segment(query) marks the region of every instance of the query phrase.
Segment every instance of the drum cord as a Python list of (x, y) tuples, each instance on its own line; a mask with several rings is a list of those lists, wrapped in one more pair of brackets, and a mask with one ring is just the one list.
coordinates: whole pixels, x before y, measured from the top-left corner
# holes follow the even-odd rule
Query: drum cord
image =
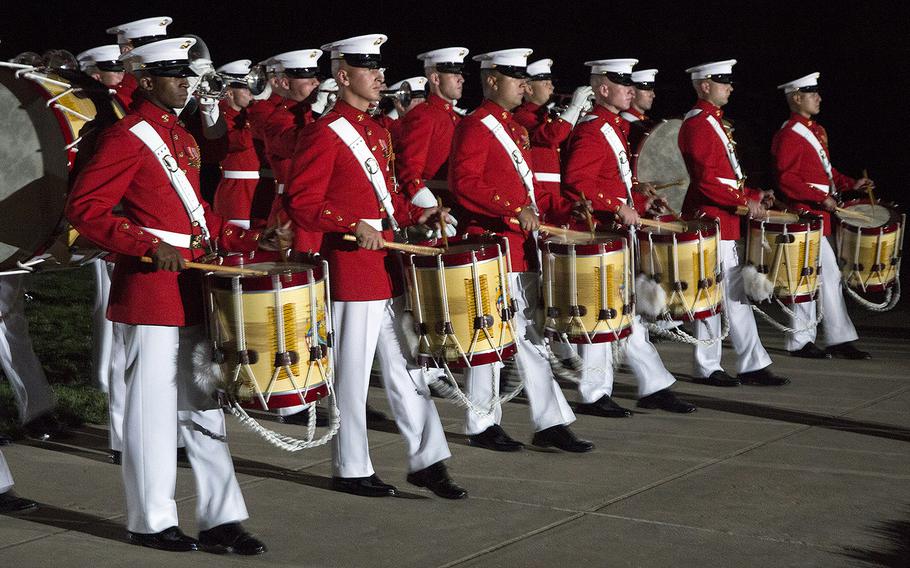
[[(516, 388), (508, 393), (491, 399), (488, 408), (483, 408), (469, 399), (458, 385), (456, 380), (448, 365), (443, 362), (443, 368), (445, 372), (445, 379), (440, 376), (427, 385), (433, 387), (444, 397), (458, 406), (466, 408), (480, 418), (488, 417), (495, 412), (496, 407), (509, 401), (520, 393), (524, 388), (524, 379), (521, 380)], [(497, 392), (498, 388), (496, 374), (492, 372), (493, 392)]]
[(316, 428), (316, 403), (310, 403), (308, 411), (307, 439), (303, 440), (284, 435), (264, 427), (254, 418), (249, 415), (236, 399), (230, 398), (227, 405), (231, 413), (237, 418), (239, 422), (271, 444), (280, 449), (291, 452), (322, 446), (332, 439), (338, 431), (340, 423), (340, 416), (337, 406), (333, 383), (327, 380), (331, 405), (329, 429), (324, 435), (317, 439), (313, 439)]
[(898, 276), (894, 288), (888, 288), (883, 302), (878, 304), (867, 300), (849, 286), (842, 282), (842, 286), (846, 291), (849, 296), (861, 306), (871, 311), (878, 312), (884, 312), (893, 309), (899, 301), (901, 294), (901, 287), (899, 273), (899, 264), (898, 267)]
[(805, 320), (796, 315), (796, 313), (790, 309), (779, 299), (775, 298), (776, 302), (785, 314), (795, 320), (807, 323), (803, 328), (793, 328), (780, 323), (756, 305), (750, 304), (751, 309), (768, 323), (781, 332), (793, 334), (804, 332), (816, 327), (823, 321), (823, 302), (821, 302), (821, 284), (819, 284), (818, 291), (816, 297), (816, 317), (814, 322)]
[[(721, 333), (717, 338), (705, 339), (699, 339), (691, 335), (681, 328), (677, 327), (672, 330), (665, 329), (652, 322), (642, 322), (647, 328), (650, 333), (653, 333), (662, 338), (685, 344), (709, 346), (713, 345), (727, 338), (730, 329), (730, 325), (726, 310), (720, 311), (721, 321)], [(665, 317), (665, 321), (673, 321), (672, 318)]]

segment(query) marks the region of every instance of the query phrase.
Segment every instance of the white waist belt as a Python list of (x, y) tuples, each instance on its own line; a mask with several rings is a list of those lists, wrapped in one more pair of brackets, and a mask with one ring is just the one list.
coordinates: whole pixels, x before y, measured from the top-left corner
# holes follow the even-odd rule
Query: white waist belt
[(259, 171), (248, 171), (228, 170), (224, 170), (222, 173), (224, 179), (259, 179), (260, 175)]
[(162, 241), (167, 243), (175, 247), (188, 249), (191, 248), (193, 235), (179, 233), (158, 229), (143, 227), (144, 230), (156, 236)]
[(731, 187), (735, 189), (740, 189), (738, 180), (734, 179), (717, 177), (718, 181)]
[(382, 219), (362, 219), (359, 221), (365, 222), (373, 228), (378, 231), (383, 231), (383, 226)]
[(248, 219), (229, 219), (229, 223), (239, 226), (245, 230), (249, 230), (252, 222)]
[(534, 172), (534, 177), (537, 181), (542, 182), (553, 182), (557, 183), (561, 182), (561, 173)]

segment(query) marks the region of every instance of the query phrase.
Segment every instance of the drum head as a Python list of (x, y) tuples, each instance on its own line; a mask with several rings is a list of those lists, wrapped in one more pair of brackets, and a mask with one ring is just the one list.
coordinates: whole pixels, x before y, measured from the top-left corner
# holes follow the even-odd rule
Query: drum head
[(0, 270), (16, 267), (16, 262), (30, 258), (54, 233), (62, 219), (68, 185), (68, 156), (64, 149), (67, 143), (56, 114), (45, 106), (46, 99), (40, 87), (28, 79), (16, 79), (12, 70), (0, 69)]
[(863, 214), (871, 220), (852, 217), (846, 217), (842, 219), (843, 222), (854, 227), (865, 228), (874, 228), (883, 226), (889, 223), (892, 219), (892, 210), (882, 205), (866, 203), (857, 203), (844, 208), (850, 211)]
[(689, 177), (684, 160), (678, 146), (678, 134), (683, 122), (681, 119), (671, 119), (658, 124), (644, 137), (636, 155), (636, 176), (638, 180), (658, 185), (679, 181), (680, 182), (658, 191), (659, 195), (663, 196), (674, 211), (680, 211), (689, 183)]

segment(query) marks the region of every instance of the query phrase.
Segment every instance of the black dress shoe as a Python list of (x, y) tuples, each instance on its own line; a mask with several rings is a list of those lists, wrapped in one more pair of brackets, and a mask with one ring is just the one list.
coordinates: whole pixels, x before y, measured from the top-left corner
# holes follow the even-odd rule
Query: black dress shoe
[(469, 435), (468, 440), (469, 445), (496, 451), (509, 452), (519, 451), (523, 448), (523, 444), (509, 436), (498, 424), (494, 424), (479, 434)]
[(633, 416), (631, 411), (618, 405), (609, 395), (605, 395), (593, 403), (580, 403), (576, 405), (576, 412), (582, 414), (607, 417), (616, 418), (623, 418)]
[(549, 448), (554, 447), (567, 452), (582, 453), (590, 451), (594, 448), (594, 444), (589, 441), (578, 439), (572, 431), (566, 425), (558, 425), (540, 431), (535, 433), (531, 444), (539, 448)]
[(241, 555), (257, 555), (267, 552), (265, 544), (246, 531), (239, 522), (221, 524), (209, 530), (199, 532), (199, 544), (203, 551), (219, 554), (230, 553)]
[(109, 450), (108, 457), (110, 463), (117, 465), (122, 465), (122, 452), (115, 450)]
[(745, 373), (739, 373), (738, 378), (744, 385), (761, 386), (782, 386), (791, 382), (788, 378), (781, 377), (774, 375), (767, 367), (762, 369)]
[(129, 539), (130, 543), (146, 547), (162, 550), (176, 552), (185, 552), (198, 550), (198, 541), (184, 534), (176, 525), (160, 532), (151, 534), (129, 532)]
[(693, 382), (697, 384), (703, 384), (712, 386), (727, 387), (734, 387), (742, 385), (740, 379), (732, 377), (722, 370), (712, 372), (708, 377), (697, 377), (693, 379)]
[(66, 427), (51, 413), (46, 413), (32, 420), (24, 425), (24, 429), (28, 437), (40, 441), (46, 441), (57, 440), (65, 437), (66, 433)]
[(812, 359), (831, 359), (831, 354), (821, 349), (812, 342), (809, 342), (799, 349), (793, 351), (789, 351), (790, 356)]
[(338, 477), (332, 477), (332, 485), (335, 490), (367, 497), (385, 497), (397, 495), (397, 490), (394, 486), (382, 482), (375, 473), (371, 476), (367, 477), (348, 478)]
[[(279, 415), (277, 419), (279, 423), (288, 424), (308, 426), (309, 422), (309, 410), (307, 409), (301, 410), (303, 411), (288, 415)], [(327, 411), (323, 411), (317, 406), (316, 417), (316, 427), (324, 427), (328, 425), (329, 421)]]
[(656, 392), (640, 399), (637, 404), (638, 407), (650, 409), (659, 409), (676, 413), (690, 413), (698, 410), (695, 405), (680, 399), (668, 388)]
[(440, 497), (448, 499), (462, 499), (467, 497), (467, 491), (459, 486), (450, 478), (444, 463), (440, 461), (424, 469), (408, 474), (407, 477), (408, 482), (419, 487), (424, 487), (430, 490), (435, 494)]
[(20, 497), (10, 490), (0, 494), (0, 514), (5, 514), (25, 512), (37, 509), (38, 505), (35, 501)]
[(856, 348), (853, 342), (847, 342), (827, 347), (827, 353), (833, 357), (854, 360), (866, 360), (871, 359), (871, 354)]

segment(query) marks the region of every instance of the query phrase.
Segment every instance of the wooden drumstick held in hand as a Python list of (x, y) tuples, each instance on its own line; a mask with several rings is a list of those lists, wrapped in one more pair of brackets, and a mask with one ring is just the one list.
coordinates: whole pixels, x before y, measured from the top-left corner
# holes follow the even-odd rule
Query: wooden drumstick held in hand
[(437, 197), (437, 204), (439, 211), (439, 225), (441, 237), (443, 244), (444, 249), (448, 250), (449, 246), (448, 244), (447, 229), (447, 225), (445, 219), (445, 213), (443, 213), (443, 203), (441, 197)]
[(590, 209), (587, 205), (587, 199), (583, 191), (579, 193), (584, 205), (584, 209), (585, 217), (589, 227), (592, 236), (595, 234), (596, 226)]
[[(766, 220), (771, 221), (787, 223), (799, 222), (799, 216), (795, 214), (781, 211), (776, 211), (768, 210), (766, 213)], [(736, 209), (736, 214), (742, 216), (749, 216), (749, 208), (745, 206), (738, 206)]]
[[(391, 250), (396, 250), (421, 255), (438, 255), (442, 254), (446, 251), (439, 248), (402, 243), (383, 241), (382, 247)], [(357, 242), (357, 236), (350, 234), (345, 234), (342, 240), (353, 242)]]
[(686, 181), (683, 179), (679, 179), (674, 181), (657, 184), (653, 184), (654, 190), (658, 191), (670, 188), (681, 184)]
[[(184, 266), (189, 269), (196, 269), (214, 272), (218, 272), (234, 274), (246, 276), (268, 276), (270, 272), (240, 267), (215, 265), (213, 264), (184, 261)], [(146, 256), (141, 256), (140, 261), (144, 263), (150, 264), (154, 263), (153, 258)]]

